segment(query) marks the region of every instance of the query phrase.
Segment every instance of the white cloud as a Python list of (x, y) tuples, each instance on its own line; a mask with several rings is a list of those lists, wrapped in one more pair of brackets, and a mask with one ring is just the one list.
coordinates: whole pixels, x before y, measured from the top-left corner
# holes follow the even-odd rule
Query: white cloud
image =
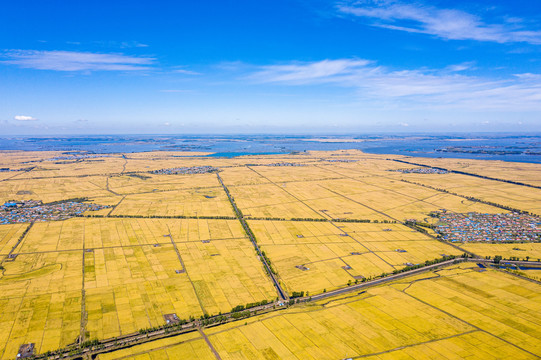
[(356, 60), (343, 59), (339, 60), (325, 60), (317, 62), (305, 63), (295, 63), (283, 65), (274, 65), (262, 67), (262, 70), (254, 74), (254, 78), (266, 82), (292, 82), (300, 84), (312, 82), (325, 79), (329, 79), (335, 76), (345, 76), (353, 74), (354, 71), (370, 63), (366, 60)]
[(84, 52), (58, 51), (17, 50), (16, 50), (9, 50), (0, 55), (1, 58), (7, 59), (0, 62), (17, 65), (23, 68), (29, 68), (43, 70), (70, 71), (131, 71), (148, 70), (154, 62), (155, 58), (131, 56), (120, 54), (108, 54)]
[(459, 72), (463, 71), (470, 70), (473, 68), (474, 63), (472, 62), (463, 62), (465, 63), (450, 65), (444, 68), (450, 72)]
[(134, 47), (139, 48), (145, 48), (149, 46), (148, 44), (141, 43), (134, 41), (124, 41), (126, 42), (121, 42), (120, 45), (121, 48), (130, 48)]
[(475, 40), (501, 43), (522, 42), (534, 44), (541, 44), (541, 31), (524, 29), (522, 19), (508, 18), (513, 20), (498, 24), (485, 23), (481, 17), (460, 10), (450, 9), (441, 9), (433, 6), (408, 3), (390, 0), (364, 0), (355, 2), (341, 3), (337, 7), (339, 12), (376, 21), (370, 25), (379, 27), (408, 32), (430, 34), (441, 38), (453, 40)]
[(201, 75), (201, 73), (189, 70), (182, 68), (178, 68), (172, 71), (175, 73), (176, 73), (188, 75)]
[(149, 47), (149, 45), (144, 43), (141, 43), (137, 41), (126, 41), (106, 40), (100, 40), (92, 42), (96, 44), (101, 47), (118, 48), (124, 49), (127, 48), (144, 48)]
[(258, 83), (277, 83), (289, 85), (307, 85), (328, 84), (355, 89), (361, 101), (368, 100), (372, 103), (412, 108), (416, 107), (482, 109), (499, 109), (514, 110), (541, 109), (541, 84), (535, 74), (525, 74), (508, 78), (490, 79), (465, 75), (445, 69), (423, 69), (393, 70), (366, 60), (339, 59), (304, 63), (296, 62), (287, 64), (264, 66), (247, 77)]
[(38, 119), (31, 116), (20, 115), (16, 115), (15, 117), (14, 115), (14, 119), (18, 121), (34, 121), (38, 120)]

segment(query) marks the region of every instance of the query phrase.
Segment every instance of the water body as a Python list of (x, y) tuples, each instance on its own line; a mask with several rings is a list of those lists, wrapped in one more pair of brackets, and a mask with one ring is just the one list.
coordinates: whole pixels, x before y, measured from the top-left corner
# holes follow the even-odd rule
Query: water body
[(501, 266), (491, 265), (491, 266), (495, 268), (504, 269), (508, 268), (512, 270), (541, 270), (541, 267), (531, 266), (519, 266), (512, 264), (509, 265), (499, 265)]
[(17, 136), (0, 138), (0, 150), (26, 150), (37, 151), (50, 150), (77, 153), (124, 153), (161, 150), (166, 151), (213, 152), (212, 156), (231, 157), (245, 155), (280, 154), (318, 150), (358, 149), (368, 153), (404, 155), (417, 157), (478, 159), (483, 160), (498, 160), (520, 162), (541, 163), (541, 134), (489, 134), (481, 135), (447, 134), (429, 135), (425, 134), (413, 135), (386, 135), (375, 135), (318, 137), (304, 136), (242, 135), (206, 136), (158, 135), (121, 135), (38, 137)]

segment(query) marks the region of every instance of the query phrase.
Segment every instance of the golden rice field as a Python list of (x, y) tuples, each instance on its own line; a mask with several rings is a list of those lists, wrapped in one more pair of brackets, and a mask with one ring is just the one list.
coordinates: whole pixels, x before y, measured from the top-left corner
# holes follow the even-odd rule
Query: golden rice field
[[(39, 200), (49, 202), (84, 197), (95, 203), (111, 207), (66, 221), (36, 222), (14, 250), (15, 260), (6, 258), (29, 224), (0, 225), (0, 342), (0, 359), (13, 359), (20, 345), (34, 342), (38, 353), (63, 347), (79, 339), (106, 339), (165, 324), (164, 314), (176, 313), (180, 318), (228, 312), (233, 306), (277, 298), (277, 293), (215, 173), (160, 176), (149, 171), (177, 167), (210, 166), (219, 168), (219, 174), (287, 292), (304, 291), (313, 295), (414, 264), (446, 255), (460, 255), (462, 251), (401, 224), (405, 219), (435, 221), (427, 215), (432, 211), (500, 213), (501, 209), (400, 180), (402, 179), (538, 213), (541, 208), (541, 192), (537, 189), (455, 174), (405, 174), (389, 171), (415, 167), (389, 160), (404, 157), (366, 154), (353, 150), (229, 158), (205, 157), (206, 153), (168, 151), (110, 155), (72, 161), (53, 158), (65, 155), (59, 152), (0, 152), (0, 167), (32, 170), (0, 172), (0, 205), (9, 200)], [(409, 278), (393, 284), (333, 298), (202, 330), (222, 359), (339, 359), (361, 357), (371, 359), (533, 358), (540, 353), (541, 302), (539, 284), (493, 270), (479, 272), (476, 265), (463, 265)], [(102, 359), (157, 359), (216, 358), (203, 335), (197, 331), (98, 356)], [(539, 165), (461, 160), (418, 158), (414, 161), (538, 185)], [(541, 258), (540, 244), (495, 244), (470, 243), (459, 246), (482, 256)], [(369, 219), (370, 223), (343, 222), (344, 219)], [(268, 166), (287, 162), (304, 166)], [(322, 221), (290, 221), (294, 218), (308, 218)]]
[(5, 349), (0, 355), (2, 359), (13, 359), (20, 344), (32, 342), (42, 351), (53, 350), (57, 348), (74, 342), (79, 335), (80, 331), (82, 273), (82, 251), (64, 251), (62, 252), (46, 252), (35, 254), (20, 254), (14, 262), (4, 262), (5, 271), (0, 279), (0, 311), (1, 315), (0, 338), (0, 349)]
[(124, 195), (143, 193), (150, 193), (158, 191), (166, 191), (183, 190), (197, 188), (222, 188), (219, 183), (215, 174), (211, 174), (175, 175), (161, 175), (145, 173), (143, 178), (131, 175), (125, 175), (111, 176), (108, 180), (109, 188), (117, 194)]
[[(496, 358), (535, 359), (541, 350), (541, 297), (536, 284), (493, 270), (478, 273), (472, 263), (400, 281), (391, 285), (372, 288), (358, 295), (330, 299), (305, 305), (298, 305), (285, 311), (252, 317), (248, 319), (203, 330), (222, 359), (336, 359), (355, 358), (384, 359), (450, 359), (465, 358), (492, 359)], [(99, 360), (128, 359), (178, 359), (178, 353), (188, 357), (201, 346), (202, 358), (213, 358), (202, 346), (204, 340), (197, 331), (187, 334), (99, 356)]]
[(102, 360), (115, 359), (127, 359), (148, 360), (161, 359), (166, 360), (195, 359), (212, 360), (216, 359), (206, 342), (198, 332), (191, 332), (178, 337), (173, 337), (159, 340), (146, 344), (137, 346), (107, 354), (99, 355), (98, 359)]
[[(39, 162), (26, 164), (26, 166), (36, 166), (32, 171), (19, 175), (17, 179), (27, 179), (39, 177), (47, 178), (80, 176), (101, 175), (118, 172), (122, 170), (125, 161), (119, 154), (112, 154), (106, 156), (74, 161), (72, 160), (54, 159), (54, 156)], [(61, 157), (66, 155), (59, 155)]]
[(177, 245), (196, 293), (200, 301), (203, 311), (210, 314), (224, 313), (230, 311), (233, 307), (263, 300), (272, 300), (276, 298), (277, 294), (275, 289), (265, 273), (261, 263), (255, 254), (254, 248), (247, 239), (233, 239), (231, 240), (211, 240), (210, 243), (192, 242), (181, 243)]
[(28, 224), (7, 224), (5, 225), (0, 225), (0, 255), (6, 255), (10, 252), (17, 242), (18, 238), (22, 235)]
[(406, 161), (440, 167), (448, 169), (506, 180), (515, 181), (532, 185), (541, 186), (541, 180), (538, 173), (539, 169), (538, 164), (530, 163), (520, 163), (500, 161), (464, 159), (438, 158), (405, 158)]
[(174, 191), (145, 193), (141, 194), (129, 195), (122, 199), (111, 213), (111, 215), (118, 215), (141, 216), (147, 217), (156, 216), (227, 216), (232, 217), (234, 214), (226, 195), (221, 188), (208, 188), (204, 189), (191, 189)]
[(289, 219), (292, 218), (323, 218), (317, 212), (293, 197), (278, 186), (274, 184), (259, 184), (261, 185), (231, 186), (228, 188), (245, 217), (276, 217)]
[[(182, 318), (229, 311), (235, 305), (276, 298), (276, 292), (238, 221), (199, 219), (130, 219), (77, 218), (59, 222), (36, 223), (18, 247), (18, 257), (13, 261), (4, 262), (5, 271), (0, 280), (0, 300), (3, 324), (0, 336), (0, 346), (8, 346), (7, 354), (11, 354), (23, 343), (33, 342), (40, 353), (73, 343), (80, 334), (80, 325), (84, 322), (86, 339), (107, 338), (135, 332), (140, 329), (164, 324), (163, 314), (175, 313)], [(7, 244), (11, 244), (27, 226), (22, 225), (3, 225), (0, 229)], [(83, 284), (85, 295), (85, 315), (81, 313)]]
[(44, 203), (85, 196), (83, 197), (96, 198), (96, 203), (107, 205), (116, 203), (122, 198), (110, 192), (106, 189), (106, 177), (100, 176), (92, 176), (80, 178), (74, 177), (70, 178), (22, 179), (17, 178), (2, 182), (0, 189), (0, 203), (10, 200), (42, 200)]
[(467, 250), (484, 257), (489, 256), (493, 257), (497, 255), (501, 255), (504, 258), (508, 259), (512, 257), (516, 257), (522, 259), (529, 257), (529, 261), (538, 261), (541, 257), (541, 243), (529, 243), (507, 244), (463, 243), (465, 244), (460, 244), (460, 247)]
[(541, 190), (533, 188), (479, 178), (458, 174), (446, 174), (442, 175), (434, 174), (401, 174), (402, 178), (422, 184), (444, 189), (451, 192), (466, 196), (472, 196), (479, 199), (511, 207), (517, 209), (534, 213), (541, 216)]
[[(386, 220), (425, 219), (428, 213), (444, 208), (456, 212), (468, 212), (499, 213), (501, 209), (413, 184), (403, 182), (386, 172), (381, 176), (338, 169), (327, 170), (332, 166), (326, 165), (317, 168), (333, 179), (325, 178), (322, 174), (316, 173), (319, 177), (309, 180), (299, 181), (294, 178), (283, 180), (290, 170), (283, 171), (282, 177), (274, 177), (282, 182), (252, 184), (256, 182), (252, 176), (249, 184), (229, 186), (231, 193), (246, 217), (303, 218), (352, 219)], [(257, 172), (263, 174), (262, 167), (257, 167)], [(270, 175), (262, 180), (273, 179)], [(291, 167), (298, 170), (305, 167)]]
[[(344, 286), (349, 282), (361, 281), (362, 277), (368, 278), (405, 267), (407, 263), (416, 264), (445, 255), (460, 255), (460, 251), (400, 224), (304, 222), (300, 221), (270, 221), (250, 220), (249, 224), (256, 237), (261, 248), (271, 260), (285, 288), (289, 291), (308, 291), (312, 294), (328, 291)], [(309, 270), (301, 270), (296, 266), (303, 266)]]

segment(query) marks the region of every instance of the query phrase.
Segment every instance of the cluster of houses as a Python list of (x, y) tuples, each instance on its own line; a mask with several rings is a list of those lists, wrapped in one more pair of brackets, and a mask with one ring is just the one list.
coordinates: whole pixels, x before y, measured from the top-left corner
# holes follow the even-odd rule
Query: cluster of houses
[(440, 169), (432, 168), (412, 168), (410, 169), (406, 169), (388, 170), (390, 171), (403, 173), (407, 174), (411, 173), (418, 174), (446, 174), (449, 172), (448, 171)]
[(47, 161), (51, 161), (70, 160), (80, 160), (97, 158), (110, 157), (110, 155), (102, 154), (72, 154), (74, 155), (60, 156), (51, 158), (44, 160)]
[(307, 166), (304, 164), (298, 163), (284, 162), (281, 162), (277, 163), (272, 163), (264, 165), (264, 166), (279, 167), (294, 167)]
[(40, 201), (36, 200), (26, 200), (24, 201), (9, 201), (0, 206), (0, 224), (24, 223), (29, 222), (38, 222), (64, 220), (82, 214), (87, 211), (95, 211), (110, 207), (96, 204), (71, 201), (61, 202), (48, 204), (44, 204)]
[(541, 219), (530, 215), (517, 213), (497, 214), (467, 213), (468, 214), (444, 212), (439, 215), (440, 221), (435, 230), (442, 235), (443, 239), (453, 242), (528, 242), (541, 240)]
[(324, 161), (334, 163), (349, 163), (358, 162), (358, 160), (339, 159), (327, 159)]
[(154, 170), (149, 173), (156, 174), (168, 175), (189, 174), (200, 174), (216, 172), (219, 169), (211, 166), (197, 166), (193, 167), (181, 167), (164, 169)]

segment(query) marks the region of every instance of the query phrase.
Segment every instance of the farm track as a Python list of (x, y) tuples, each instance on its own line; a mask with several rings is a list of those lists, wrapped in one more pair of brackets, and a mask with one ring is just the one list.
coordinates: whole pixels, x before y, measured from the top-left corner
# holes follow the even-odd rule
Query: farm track
[[(432, 186), (403, 179), (399, 180), (401, 181), (410, 184), (419, 186), (443, 193), (448, 195), (452, 195), (474, 202), (482, 203), (483, 204), (504, 210), (509, 212), (510, 208), (503, 205), (498, 204), (487, 201), (477, 198), (470, 196), (454, 193), (448, 190), (434, 187)], [(528, 211), (517, 209), (512, 210), (523, 213), (528, 213)]]
[[(354, 237), (346, 233), (335, 224), (332, 221), (331, 224), (349, 236), (354, 240), (360, 245), (364, 247), (369, 253), (371, 253), (377, 257), (382, 261), (388, 265), (393, 268), (397, 267), (391, 264), (376, 253), (369, 249)], [(392, 217), (384, 213), (374, 209), (357, 201), (356, 201), (334, 191), (326, 188), (320, 185), (322, 187), (329, 191), (361, 205), (366, 207), (383, 215), (390, 218), (395, 221), (399, 223), (401, 223), (399, 220)]]
[[(423, 234), (432, 238), (433, 239), (445, 244), (454, 248), (470, 255), (478, 257), (477, 255), (470, 251), (463, 249), (456, 245), (449, 242), (444, 241), (428, 233), (423, 233)], [(399, 223), (404, 224), (403, 222), (382, 212), (372, 208), (368, 207), (368, 206), (358, 202), (332, 190), (326, 189), (327, 190), (335, 193), (361, 205), (365, 206), (369, 208), (374, 211), (375, 211), (392, 219), (399, 222)], [(411, 197), (410, 195), (401, 194), (403, 193), (392, 191), (403, 196)], [(353, 177), (347, 177), (353, 180), (363, 182)], [(409, 227), (416, 231), (418, 231), (415, 227)], [(413, 184), (423, 186), (423, 185), (412, 183)], [(380, 188), (386, 190), (388, 189), (382, 188)], [(420, 201), (425, 201), (421, 200), (417, 200)], [(341, 173), (335, 172), (339, 174)], [(331, 171), (333, 170), (328, 170)], [(437, 189), (432, 189), (435, 190)]]
[(85, 258), (86, 254), (85, 241), (85, 235), (84, 224), (83, 222), (82, 240), (83, 244), (82, 253), (82, 269), (81, 302), (81, 312), (80, 329), (80, 333), (78, 341), (80, 343), (84, 343), (86, 336), (86, 328), (87, 320), (86, 303), (85, 280)]
[(171, 243), (173, 246), (179, 261), (182, 267), (181, 271), (186, 274), (187, 277), (192, 287), (201, 309), (203, 313), (206, 313), (206, 311), (202, 301), (200, 298), (194, 283), (192, 281), (189, 275), (188, 271), (186, 267), (176, 244), (170, 231), (169, 226), (167, 226), (170, 233), (166, 236), (170, 238)]
[[(374, 186), (384, 191), (389, 191), (397, 194), (401, 196), (404, 196), (410, 198), (415, 201), (411, 203), (421, 202), (434, 206), (436, 205), (430, 202), (424, 200), (427, 200), (425, 199), (419, 199), (407, 194), (397, 191), (389, 189), (373, 184), (368, 184), (358, 178), (345, 175), (342, 174), (334, 170), (331, 170), (323, 168), (319, 166), (317, 166), (317, 167), (343, 176), (349, 179), (368, 185)], [(397, 181), (397, 179), (381, 175), (380, 176), (380, 177), (394, 181)], [(377, 210), (370, 208), (374, 211), (379, 212)], [(342, 168), (344, 167), (337, 166), (337, 167)], [(456, 197), (455, 193), (450, 195), (455, 195)], [(387, 215), (385, 215), (389, 217), (391, 216)], [(435, 190), (437, 189), (432, 189)]]
[(381, 355), (408, 348), (431, 343), (440, 341), (454, 338), (469, 334), (474, 332), (478, 332), (480, 330), (475, 329), (473, 330), (472, 330), (457, 334), (448, 336), (446, 337), (434, 339), (418, 343), (411, 344), (402, 346), (396, 348), (383, 351), (375, 353), (366, 354), (352, 357), (349, 359), (357, 359)]
[(118, 196), (122, 196), (121, 194), (117, 193), (114, 191), (110, 189), (109, 182), (110, 177), (108, 176), (106, 179), (106, 190), (114, 195)]
[(17, 248), (22, 242), (26, 236), (33, 226), (34, 224), (34, 222), (30, 222), (27, 227), (20, 236), (18, 240), (7, 255), (0, 261), (0, 265), (5, 261), (9, 259), (13, 254)]
[[(319, 185), (321, 187), (335, 194), (353, 202), (363, 206), (386, 217), (398, 222), (402, 224), (403, 222), (385, 213), (370, 207), (335, 191), (327, 188), (323, 186)], [(318, 214), (320, 213), (312, 208), (296, 197), (266, 177), (262, 175), (250, 167), (246, 166), (250, 169), (267, 180), (281, 189)], [(325, 169), (321, 167), (316, 165), (319, 169), (327, 170), (340, 175), (347, 178), (357, 181), (359, 180), (339, 173), (331, 170)], [(385, 263), (395, 269), (395, 266), (391, 265), (377, 254), (369, 249), (366, 250), (372, 253)], [(333, 219), (326, 214), (323, 214), (329, 218), (328, 221), (338, 229), (343, 232), (343, 230), (338, 227), (333, 223)], [(354, 240), (364, 247), (359, 241), (352, 237)], [(439, 241), (440, 240), (434, 237), (433, 238)], [(444, 243), (449, 245), (449, 243), (445, 242)], [(460, 249), (461, 251), (465, 252), (464, 250)]]
[(321, 187), (326, 190), (346, 199), (353, 202), (358, 204), (371, 210), (382, 215), (400, 223), (402, 223), (403, 222), (383, 212), (369, 206), (358, 201), (354, 200), (347, 196), (330, 189), (321, 185), (318, 185)]
[(222, 360), (219, 354), (214, 347), (207, 336), (201, 328), (202, 327), (198, 327), (198, 331), (201, 335), (216, 358), (218, 360)]
[(410, 294), (408, 294), (405, 288), (402, 292), (412, 298), (440, 312), (445, 314), (450, 317), (455, 319), (477, 330), (485, 333), (500, 340), (529, 354), (535, 357), (539, 357), (537, 355), (509, 341), (508, 341), (501, 337), (491, 333), (490, 332), (479, 327), (446, 311), (435, 306), (417, 297)]
[(294, 195), (265, 176), (261, 174), (249, 166), (245, 166), (254, 172), (261, 177), (265, 179), (295, 199), (311, 210), (315, 213), (319, 215), (324, 219), (332, 220), (331, 219), (327, 214), (322, 214), (308, 205), (303, 201), (298, 198)]
[(18, 176), (29, 172), (33, 170), (36, 167), (32, 167), (28, 169), (21, 172), (19, 172), (8, 178), (7, 178), (0, 180), (0, 182), (5, 181), (12, 180), (16, 180), (18, 179), (14, 179)]
[(124, 174), (126, 170), (126, 166), (128, 162), (127, 158), (125, 154), (123, 154), (121, 155), (124, 161), (123, 166), (121, 172), (121, 174)]

